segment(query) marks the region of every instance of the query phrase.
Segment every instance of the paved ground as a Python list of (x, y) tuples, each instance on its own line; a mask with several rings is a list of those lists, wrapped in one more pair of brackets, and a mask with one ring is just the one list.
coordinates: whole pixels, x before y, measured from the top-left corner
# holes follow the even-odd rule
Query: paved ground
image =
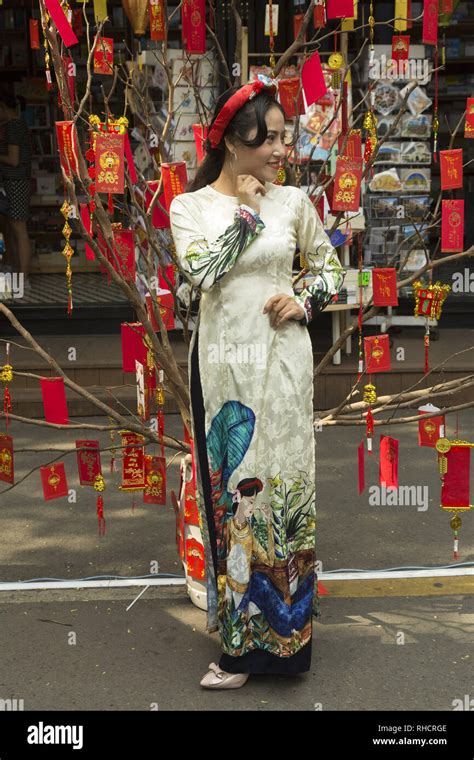
[[(121, 709), (147, 710), (156, 702), (161, 710), (248, 709), (357, 710), (451, 710), (454, 699), (474, 698), (472, 679), (474, 651), (474, 581), (462, 591), (439, 585), (435, 596), (432, 582), (418, 586), (415, 593), (394, 585), (395, 596), (354, 595), (354, 583), (322, 598), (322, 619), (314, 624), (312, 672), (294, 677), (252, 676), (242, 690), (214, 693), (201, 690), (198, 682), (210, 662), (219, 658), (219, 636), (205, 634), (205, 613), (191, 605), (184, 588), (149, 588), (129, 611), (125, 610), (141, 589), (0, 592), (1, 699), (23, 698), (25, 709)], [(74, 454), (65, 458), (70, 487), (78, 487), (77, 503), (69, 504), (66, 499), (43, 502), (38, 471), (1, 497), (0, 571), (3, 582), (43, 577), (76, 578), (106, 574), (143, 575), (150, 571), (150, 562), (159, 561), (160, 572), (181, 573), (174, 542), (174, 515), (171, 507), (146, 506), (120, 492), (109, 483), (105, 495), (106, 536), (98, 537), (94, 492), (77, 486)], [(370, 505), (368, 487), (378, 482), (377, 456), (367, 461), (366, 492), (359, 497), (356, 484), (356, 448), (361, 438), (359, 430), (332, 428), (316, 434), (318, 515), (317, 546), (324, 573), (343, 568), (380, 569), (414, 565), (439, 566), (452, 564), (452, 537), (448, 516), (439, 509), (439, 479), (434, 451), (417, 446), (416, 427), (390, 427), (390, 433), (400, 440), (400, 483), (428, 489), (414, 505), (393, 507)], [(98, 437), (105, 442), (105, 434), (48, 431), (32, 426), (11, 426), (17, 449), (62, 447), (78, 437)], [(465, 514), (460, 534), (461, 561), (474, 562), (474, 514)], [(40, 456), (26, 451), (15, 454), (17, 479), (57, 454), (46, 450)], [(459, 436), (473, 440), (474, 411), (459, 416)], [(177, 417), (167, 416), (166, 431), (180, 436), (183, 427)], [(168, 490), (178, 487), (178, 462), (170, 466)], [(448, 418), (448, 437), (454, 437), (455, 418)], [(108, 473), (108, 457), (104, 455), (104, 471)]]

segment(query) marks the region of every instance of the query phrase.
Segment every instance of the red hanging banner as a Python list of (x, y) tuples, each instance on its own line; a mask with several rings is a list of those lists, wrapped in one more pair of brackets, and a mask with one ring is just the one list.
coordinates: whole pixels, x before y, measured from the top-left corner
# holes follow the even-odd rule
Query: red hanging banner
[(464, 200), (442, 200), (442, 219), (441, 250), (444, 253), (448, 253), (463, 252), (464, 248)]
[(158, 456), (145, 455), (145, 487), (143, 493), (143, 503), (166, 505), (166, 458)]
[(6, 434), (0, 434), (0, 481), (6, 482), (12, 484), (14, 483), (14, 462), (13, 441), (12, 437)]
[(41, 385), (42, 397), (44, 409), (45, 421), (58, 424), (68, 424), (69, 422), (64, 382), (63, 377), (46, 378), (42, 377), (40, 381)]
[(463, 188), (463, 151), (460, 147), (459, 149), (445, 150), (439, 152), (440, 158), (441, 188), (443, 190)]
[(98, 132), (96, 138), (95, 163), (95, 192), (114, 193), (122, 194), (124, 191), (124, 135), (110, 132), (106, 133)]
[(466, 114), (465, 127), (464, 138), (474, 138), (474, 97), (468, 97), (466, 105)]
[(30, 19), (29, 24), (30, 48), (34, 50), (40, 50), (39, 27), (39, 21), (35, 19)]
[(396, 268), (385, 267), (387, 268), (372, 268), (373, 306), (398, 306), (398, 296), (396, 284)]
[(142, 490), (145, 486), (145, 480), (144, 439), (142, 435), (122, 430), (121, 434), (123, 450), (122, 451), (122, 483), (119, 490), (130, 491)]
[(391, 370), (390, 361), (389, 336), (385, 334), (380, 335), (364, 337), (365, 362), (367, 373), (375, 373), (385, 371)]
[(164, 197), (164, 207), (169, 213), (169, 207), (174, 197), (185, 192), (185, 188), (187, 183), (187, 178), (186, 163), (184, 162), (161, 163), (161, 171), (163, 183)]
[(97, 475), (102, 475), (99, 446), (99, 441), (95, 440), (76, 440), (76, 449), (86, 449), (88, 450), (77, 451), (77, 460), (80, 484), (94, 486), (94, 481)]
[[(304, 14), (294, 14), (293, 19), (293, 29), (294, 39), (296, 39), (300, 31), (304, 17)], [(306, 42), (306, 30), (301, 41)]]
[(422, 36), (422, 41), (424, 44), (428, 44), (436, 46), (438, 42), (438, 0), (424, 0), (424, 2)]
[(149, 0), (150, 39), (154, 40), (158, 40), (162, 41), (166, 39), (165, 11), (164, 10), (164, 0)]
[(353, 0), (327, 0), (327, 19), (342, 18), (353, 18), (354, 14), (354, 5)]
[(185, 48), (188, 53), (198, 53), (202, 54), (206, 53), (206, 30), (205, 26), (206, 8), (205, 0), (186, 0), (185, 5), (183, 21), (183, 32), (185, 35)]
[(135, 249), (135, 237), (134, 230), (130, 229), (113, 229), (114, 247), (114, 255), (109, 254), (111, 263), (115, 270), (126, 279), (135, 281), (136, 272)]
[(381, 486), (387, 489), (398, 488), (398, 454), (399, 440), (380, 434), (380, 448), (379, 471), (379, 481)]
[(358, 211), (360, 204), (360, 196), (362, 173), (362, 158), (348, 158), (344, 156), (338, 156), (336, 166), (336, 172), (334, 180), (334, 191), (331, 209), (334, 211)]
[(61, 166), (67, 177), (72, 177), (71, 173), (78, 175), (79, 170), (77, 154), (78, 148), (77, 132), (73, 121), (60, 121), (55, 123), (59, 154)]
[(69, 47), (78, 43), (78, 40), (58, 0), (44, 0), (47, 9), (66, 47)]
[(62, 497), (68, 495), (68, 488), (64, 464), (63, 462), (58, 462), (52, 465), (40, 467), (40, 472), (43, 489), (44, 500), (46, 501)]

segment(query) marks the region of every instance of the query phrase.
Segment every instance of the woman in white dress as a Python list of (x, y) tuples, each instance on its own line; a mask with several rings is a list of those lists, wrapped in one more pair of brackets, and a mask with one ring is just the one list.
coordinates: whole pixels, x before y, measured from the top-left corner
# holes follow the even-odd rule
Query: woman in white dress
[[(312, 345), (306, 326), (342, 287), (345, 272), (310, 200), (300, 188), (273, 184), (287, 151), (284, 110), (276, 98), (276, 82), (261, 76), (257, 81), (225, 92), (219, 99), (208, 132), (205, 157), (186, 192), (175, 197), (170, 205), (170, 221), (177, 257), (187, 281), (201, 292), (199, 314), (190, 345), (189, 364), (192, 427), (196, 449), (197, 497), (205, 553), (208, 603), (207, 632), (219, 631), (222, 653), (218, 664), (212, 662), (200, 685), (206, 688), (236, 688), (244, 685), (250, 673), (298, 673), (310, 670), (313, 616), (320, 616), (316, 569), (315, 534), (316, 523)], [(298, 295), (292, 288), (293, 260), (298, 247), (316, 280)], [(236, 509), (242, 498), (246, 509)]]

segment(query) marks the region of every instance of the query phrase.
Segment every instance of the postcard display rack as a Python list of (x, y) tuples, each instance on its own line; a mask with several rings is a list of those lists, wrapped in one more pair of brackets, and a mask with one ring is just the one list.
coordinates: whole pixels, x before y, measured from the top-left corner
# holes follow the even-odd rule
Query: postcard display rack
[[(366, 59), (366, 82), (377, 80), (374, 90), (374, 110), (377, 117), (377, 136), (387, 140), (380, 146), (371, 177), (365, 182), (364, 207), (366, 223), (364, 267), (398, 266), (403, 263), (402, 273), (406, 275), (419, 269), (426, 261), (424, 249), (416, 247), (409, 252), (418, 231), (428, 248), (429, 243), (428, 220), (433, 200), (430, 194), (432, 151), (431, 143), (432, 127), (432, 101), (425, 91), (431, 78), (432, 64), (425, 56), (425, 45), (411, 45), (409, 67), (403, 77), (394, 77), (393, 65), (389, 69), (393, 49), (388, 45), (375, 45), (374, 63), (370, 66)], [(393, 307), (388, 306), (386, 315), (373, 318), (368, 323), (380, 325), (383, 333), (392, 325), (419, 326), (419, 321), (412, 315), (393, 315)], [(408, 98), (405, 110), (395, 127), (394, 124), (401, 110), (406, 88), (413, 85), (415, 78), (418, 84)], [(409, 287), (399, 290), (399, 298), (413, 295)], [(437, 320), (430, 320), (430, 326), (437, 326)]]

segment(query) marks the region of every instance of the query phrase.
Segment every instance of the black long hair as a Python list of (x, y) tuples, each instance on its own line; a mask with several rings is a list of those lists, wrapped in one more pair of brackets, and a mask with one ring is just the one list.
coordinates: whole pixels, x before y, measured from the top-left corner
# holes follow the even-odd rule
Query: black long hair
[[(238, 110), (225, 129), (219, 144), (214, 148), (207, 137), (204, 143), (205, 155), (193, 179), (189, 181), (186, 187), (186, 192), (195, 192), (218, 179), (224, 164), (226, 151), (225, 136), (236, 138), (247, 147), (257, 147), (263, 144), (268, 134), (265, 118), (267, 111), (272, 107), (278, 107), (286, 122), (287, 118), (282, 106), (272, 95), (270, 91), (262, 90)], [(217, 100), (212, 119), (209, 125), (209, 131), (226, 102), (241, 87), (232, 87), (225, 91)], [(252, 139), (247, 139), (247, 135), (254, 127), (257, 127), (257, 135)]]

